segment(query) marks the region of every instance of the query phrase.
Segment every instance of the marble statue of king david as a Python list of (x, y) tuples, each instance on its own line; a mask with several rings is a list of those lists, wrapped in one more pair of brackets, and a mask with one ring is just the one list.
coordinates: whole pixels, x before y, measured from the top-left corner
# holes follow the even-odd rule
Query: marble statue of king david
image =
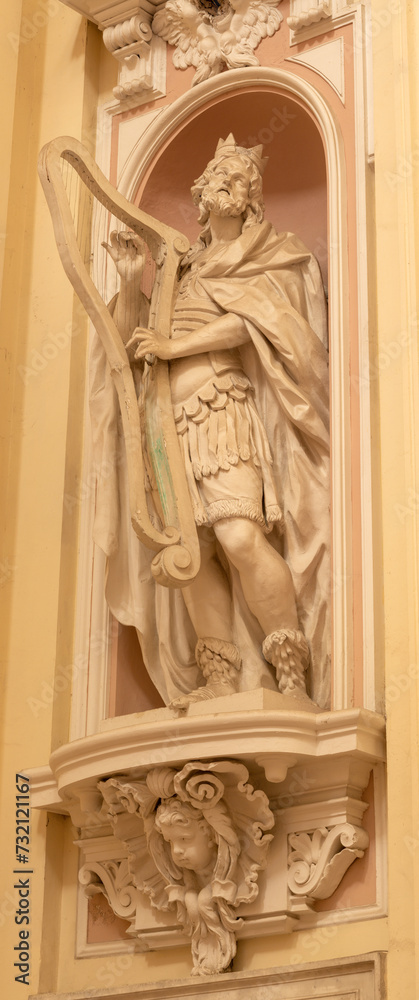
[[(201, 549), (201, 569), (193, 582), (180, 590), (162, 587), (153, 580), (149, 570), (150, 556), (135, 536), (124, 513), (126, 505), (123, 462), (118, 460), (118, 525), (109, 542), (109, 529), (100, 502), (96, 539), (108, 553), (107, 600), (117, 620), (137, 628), (146, 667), (165, 702), (184, 710), (192, 702), (269, 686), (304, 703), (308, 693), (321, 707), (328, 704), (330, 634), (328, 382), (325, 300), (317, 262), (296, 235), (276, 232), (265, 219), (262, 196), (263, 148), (241, 149), (230, 133), (191, 190), (203, 228), (200, 237), (182, 259), (170, 340), (146, 328), (146, 309), (137, 308), (140, 325), (123, 335), (136, 366), (150, 353), (169, 362), (171, 398)], [(121, 286), (114, 317), (117, 326), (127, 322), (125, 304), (132, 292), (132, 273), (142, 271), (140, 242), (133, 235), (120, 233), (107, 247), (120, 272)], [(94, 373), (93, 426), (100, 393), (98, 371)], [(127, 261), (131, 264), (129, 291)]]

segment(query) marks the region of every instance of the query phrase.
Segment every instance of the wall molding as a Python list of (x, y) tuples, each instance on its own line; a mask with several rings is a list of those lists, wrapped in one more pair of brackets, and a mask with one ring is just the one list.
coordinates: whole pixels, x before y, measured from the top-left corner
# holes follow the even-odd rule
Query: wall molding
[(215, 977), (201, 977), (199, 985), (191, 978), (160, 983), (105, 989), (59, 993), (31, 995), (28, 1000), (88, 1000), (123, 1000), (201, 1000), (202, 996), (209, 1000), (231, 1000), (234, 990), (234, 1000), (245, 1000), (249, 997), (263, 996), (264, 1000), (321, 1000), (344, 995), (350, 1000), (384, 1000), (385, 978), (385, 955), (379, 951), (349, 958), (337, 958), (330, 962), (309, 963), (298, 967), (292, 966), (254, 972), (232, 973)]

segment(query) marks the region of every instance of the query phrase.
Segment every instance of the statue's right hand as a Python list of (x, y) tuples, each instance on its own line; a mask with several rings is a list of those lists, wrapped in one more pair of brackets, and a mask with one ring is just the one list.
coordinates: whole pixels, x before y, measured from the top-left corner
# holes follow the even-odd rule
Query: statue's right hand
[(155, 331), (144, 328), (138, 327), (131, 338), (125, 345), (127, 350), (133, 352), (134, 361), (146, 358), (146, 355), (154, 355), (162, 360), (170, 360), (172, 356), (172, 341)]
[(110, 243), (102, 242), (102, 246), (106, 249), (113, 261), (120, 276), (122, 281), (130, 281), (141, 278), (146, 262), (146, 256), (144, 246), (137, 234), (131, 231), (122, 231), (118, 232), (115, 230), (110, 233)]

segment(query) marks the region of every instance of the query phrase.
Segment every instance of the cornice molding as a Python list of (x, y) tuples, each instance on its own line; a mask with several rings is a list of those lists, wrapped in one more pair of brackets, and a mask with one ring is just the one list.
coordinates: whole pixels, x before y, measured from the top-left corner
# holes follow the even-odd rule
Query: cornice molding
[(243, 709), (240, 704), (247, 695), (233, 695), (217, 710), (216, 701), (211, 703), (212, 715), (205, 715), (202, 710), (205, 703), (191, 707), (188, 716), (180, 720), (170, 709), (160, 709), (135, 716), (128, 716), (102, 723), (102, 732), (64, 745), (51, 754), (49, 775), (46, 768), (31, 770), (32, 803), (34, 807), (57, 809), (57, 802), (62, 798), (62, 813), (69, 813), (71, 800), (96, 789), (97, 781), (112, 774), (129, 772), (133, 775), (141, 774), (147, 768), (164, 764), (175, 766), (186, 760), (226, 757), (239, 757), (245, 761), (256, 761), (269, 782), (282, 782), (289, 767), (301, 761), (331, 760), (337, 755), (372, 764), (385, 760), (385, 723), (381, 715), (362, 709), (354, 709), (320, 713), (298, 712), (271, 707), (274, 700), (281, 701), (281, 694), (262, 692), (251, 692), (252, 701), (261, 704), (258, 710)]

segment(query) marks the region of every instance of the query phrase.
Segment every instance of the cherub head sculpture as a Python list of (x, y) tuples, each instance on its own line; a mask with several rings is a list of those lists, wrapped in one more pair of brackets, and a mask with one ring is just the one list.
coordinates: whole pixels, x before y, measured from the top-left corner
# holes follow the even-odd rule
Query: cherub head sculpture
[[(187, 764), (179, 771), (166, 767), (156, 767), (140, 782), (114, 778), (100, 784), (116, 835), (126, 842), (126, 814), (141, 816), (149, 858), (153, 864), (153, 873), (145, 878), (143, 856), (136, 858), (137, 848), (129, 845), (129, 863), (135, 885), (148, 895), (153, 905), (162, 910), (176, 909), (178, 921), (191, 939), (194, 975), (214, 974), (228, 968), (236, 952), (236, 931), (243, 921), (235, 915), (235, 907), (257, 896), (257, 873), (266, 863), (266, 854), (272, 835), (266, 832), (274, 825), (266, 796), (247, 783), (248, 773), (244, 765), (234, 761), (224, 761), (208, 764), (195, 761)], [(132, 832), (136, 846), (141, 840), (134, 825)]]
[(169, 799), (163, 800), (156, 810), (155, 819), (155, 830), (162, 835), (165, 842), (169, 844), (172, 858), (178, 868), (192, 871), (200, 878), (210, 878), (214, 870), (217, 856), (217, 840), (215, 832), (200, 810), (189, 804), (181, 801), (177, 795)]

